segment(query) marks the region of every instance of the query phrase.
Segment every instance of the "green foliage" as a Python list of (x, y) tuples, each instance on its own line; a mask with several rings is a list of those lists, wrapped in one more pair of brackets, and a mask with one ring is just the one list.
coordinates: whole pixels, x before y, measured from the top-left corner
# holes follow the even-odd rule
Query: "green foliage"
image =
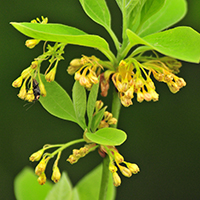
[(182, 60), (199, 63), (200, 59), (200, 47), (199, 49), (200, 41), (200, 36), (198, 32), (189, 27), (179, 27), (172, 29), (158, 33), (153, 34), (142, 38), (137, 35), (133, 32), (129, 30), (127, 30), (127, 35), (128, 35), (131, 46), (133, 46), (137, 44), (143, 44), (148, 46), (163, 54)]
[(84, 130), (86, 127), (85, 120), (86, 104), (86, 92), (84, 87), (80, 85), (80, 84), (77, 80), (74, 84), (73, 88), (72, 92), (73, 90), (72, 96), (73, 94), (73, 102), (76, 115), (78, 121), (81, 126)]
[(51, 114), (59, 118), (70, 121), (77, 122), (77, 120), (74, 108), (72, 101), (70, 97), (67, 93), (59, 84), (54, 81), (50, 83), (46, 82), (44, 75), (41, 75), (42, 82), (44, 83), (46, 91), (47, 91), (47, 96), (45, 97), (40, 96), (40, 100), (39, 100), (43, 107)]
[(87, 138), (93, 142), (99, 144), (105, 145), (116, 146), (120, 145), (125, 141), (127, 137), (125, 132), (121, 130), (113, 128), (104, 128), (100, 129), (94, 133), (87, 132), (86, 135)]
[(39, 185), (37, 181), (37, 177), (34, 173), (32, 169), (28, 168), (24, 168), (16, 177), (14, 183), (14, 187), (15, 195), (17, 200), (28, 200), (26, 199), (33, 200), (44, 200), (47, 195), (52, 188), (53, 188), (53, 184), (51, 182), (47, 181), (46, 184), (41, 187), (41, 185)]
[(72, 198), (73, 191), (72, 190), (72, 186), (71, 182), (69, 178), (65, 172), (63, 172), (62, 176), (59, 182), (53, 186), (51, 190), (49, 192), (45, 199), (46, 200), (71, 200)]
[[(97, 200), (99, 192), (102, 172), (102, 165), (100, 165), (97, 167), (80, 180), (77, 185), (73, 189), (71, 182), (66, 173), (63, 173), (61, 179), (58, 183), (54, 185), (49, 182), (42, 186), (39, 185), (36, 179), (36, 176), (32, 170), (28, 168), (23, 168), (25, 169), (16, 176), (14, 184), (15, 194), (17, 200), (28, 200), (26, 199), (33, 200), (60, 200), (91, 200), (89, 199)], [(110, 173), (108, 192), (106, 200), (114, 200), (115, 194), (115, 189), (112, 182), (112, 177)]]
[(90, 129), (93, 116), (95, 106), (98, 94), (99, 86), (99, 84), (94, 84), (91, 89), (90, 93), (89, 94), (87, 105), (87, 109), (88, 123), (88, 129)]
[(186, 0), (178, 0), (174, 1), (170, 0), (166, 0), (164, 5), (163, 6), (159, 11), (149, 18), (143, 24), (140, 29), (141, 30), (137, 30), (138, 35), (139, 35), (142, 37), (161, 31), (167, 28), (181, 20), (185, 15), (187, 10)]
[(87, 34), (84, 32), (76, 28), (64, 25), (58, 24), (48, 24), (28, 23), (18, 23), (14, 22), (12, 23), (11, 23), (16, 29), (25, 35), (34, 38), (46, 41), (58, 42), (62, 42), (68, 44), (82, 45), (83, 46), (92, 47), (98, 49), (104, 53), (110, 60), (114, 59), (114, 55), (110, 51), (108, 43), (101, 37), (100, 36)]

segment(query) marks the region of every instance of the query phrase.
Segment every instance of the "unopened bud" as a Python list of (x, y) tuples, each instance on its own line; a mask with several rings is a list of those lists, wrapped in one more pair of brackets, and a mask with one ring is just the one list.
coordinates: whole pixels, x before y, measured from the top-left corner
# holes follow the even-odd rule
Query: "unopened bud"
[(115, 187), (117, 187), (121, 184), (121, 180), (118, 174), (116, 173), (118, 172), (115, 172), (111, 175), (113, 175), (113, 182)]
[(35, 170), (35, 174), (39, 176), (45, 171), (47, 163), (45, 160), (46, 159), (42, 159), (36, 167)]
[(32, 71), (34, 70), (30, 67), (26, 68), (26, 69), (22, 71), (21, 76), (23, 79), (24, 79), (30, 76)]
[(39, 39), (28, 39), (30, 40), (26, 40), (25, 45), (29, 48), (31, 49), (35, 47), (40, 41)]
[(119, 168), (122, 174), (127, 177), (131, 177), (132, 175), (132, 173), (130, 169), (120, 165), (118, 165)]
[(127, 162), (125, 163), (128, 168), (130, 169), (133, 174), (137, 174), (140, 170), (137, 164), (129, 163)]
[(46, 177), (45, 173), (43, 173), (37, 178), (39, 179), (37, 179), (39, 184), (42, 185), (44, 185), (46, 182)]
[(104, 112), (104, 117), (105, 121), (106, 121), (110, 120), (113, 116), (112, 113), (111, 113), (107, 111)]
[(115, 160), (117, 163), (120, 163), (124, 162), (124, 157), (120, 154), (118, 152), (114, 152), (114, 156)]
[(54, 181), (56, 183), (60, 180), (61, 176), (61, 174), (59, 169), (57, 166), (53, 168), (52, 178), (51, 176), (52, 181)]
[(19, 98), (24, 99), (25, 99), (27, 91), (26, 90), (26, 82), (24, 82), (24, 84), (22, 86), (18, 95)]
[(42, 149), (32, 154), (29, 158), (30, 161), (34, 162), (35, 161), (39, 161), (41, 158), (44, 152), (44, 149)]
[(44, 98), (47, 94), (44, 84), (40, 81), (39, 85), (40, 93)]
[(57, 67), (55, 67), (51, 69), (50, 72), (48, 72), (45, 76), (45, 78), (47, 82), (51, 82), (55, 80), (56, 71)]
[(97, 112), (103, 107), (104, 103), (100, 100), (98, 101), (96, 101), (95, 106), (96, 112)]
[(33, 69), (37, 69), (38, 65), (38, 61), (36, 60), (32, 62), (30, 67)]
[(109, 125), (116, 124), (117, 124), (117, 119), (113, 117), (114, 118), (111, 118), (108, 122)]
[(21, 75), (20, 77), (18, 77), (14, 82), (13, 80), (12, 86), (16, 88), (20, 87), (22, 84), (23, 79)]

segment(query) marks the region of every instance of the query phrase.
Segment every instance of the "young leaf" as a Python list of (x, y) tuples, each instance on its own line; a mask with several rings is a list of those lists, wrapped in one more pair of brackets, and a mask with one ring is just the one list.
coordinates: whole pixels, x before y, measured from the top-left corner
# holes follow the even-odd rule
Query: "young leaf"
[[(75, 187), (73, 191), (73, 196), (72, 200), (98, 200), (99, 196), (101, 182), (102, 170), (102, 165), (100, 165), (94, 169), (81, 179)], [(114, 187), (111, 172), (109, 178), (107, 193), (107, 196), (105, 200), (114, 200), (116, 191)]]
[(91, 124), (91, 128), (92, 132), (96, 132), (95, 131), (98, 127), (100, 122), (102, 119), (104, 115), (104, 113), (107, 107), (105, 107), (102, 109), (97, 113), (93, 116)]
[(166, 0), (166, 1), (163, 7), (156, 13), (152, 16), (143, 24), (138, 33), (141, 37), (143, 37), (147, 35), (161, 31), (171, 26), (181, 20), (185, 15), (187, 11), (187, 5), (185, 0), (175, 0), (177, 1), (170, 0)]
[(142, 8), (140, 18), (140, 26), (148, 19), (160, 10), (163, 6), (166, 0), (147, 0), (143, 7)]
[(66, 173), (63, 173), (59, 182), (55, 184), (45, 199), (46, 200), (71, 200), (72, 198), (72, 186), (71, 182)]
[(51, 114), (59, 118), (66, 120), (72, 121), (77, 123), (76, 115), (75, 114), (74, 107), (72, 101), (70, 97), (64, 89), (57, 83), (55, 81), (48, 83), (45, 79), (44, 75), (41, 74), (41, 79), (45, 87), (47, 93), (46, 97), (42, 97), (42, 95), (39, 100), (43, 107)]
[(121, 130), (114, 128), (104, 128), (100, 129), (94, 133), (87, 132), (86, 135), (87, 138), (93, 142), (98, 144), (105, 145), (117, 146), (120, 145), (126, 140), (127, 136), (125, 132)]
[(14, 181), (14, 187), (15, 195), (17, 200), (37, 200), (44, 200), (46, 196), (53, 186), (53, 184), (52, 183), (48, 181), (42, 187), (37, 181), (37, 176), (35, 175), (33, 170), (29, 168), (24, 168), (16, 177)]
[(130, 30), (127, 30), (127, 34), (130, 42), (133, 46), (137, 44), (143, 44), (149, 46), (153, 49), (165, 55), (173, 57), (177, 59), (178, 59), (190, 62), (199, 63), (200, 59), (200, 34), (193, 29), (189, 27), (178, 27), (173, 29), (172, 29), (158, 33), (153, 34), (142, 38), (137, 35)]
[(80, 84), (77, 80), (74, 84), (72, 92), (74, 108), (75, 110), (76, 116), (79, 122), (80, 125), (81, 123), (81, 127), (85, 127), (83, 129), (87, 128), (86, 127), (85, 120), (86, 104), (86, 92), (84, 87), (80, 85)]
[(19, 31), (25, 35), (33, 38), (43, 40), (45, 41), (60, 42), (71, 44), (80, 45), (84, 46), (91, 47), (98, 49), (107, 56), (110, 61), (114, 62), (114, 56), (110, 50), (108, 44), (104, 39), (99, 36), (95, 35), (90, 35), (76, 28), (60, 24), (53, 24), (47, 23), (49, 24), (29, 23), (22, 23), (12, 22), (11, 24)]
[(91, 90), (89, 94), (87, 105), (87, 114), (89, 123), (89, 127), (88, 127), (90, 130), (90, 127), (94, 111), (97, 98), (98, 94), (99, 84), (94, 84), (91, 89)]
[(101, 25), (107, 29), (109, 26), (110, 28), (110, 22), (111, 22), (109, 10), (106, 4), (105, 0), (100, 0), (96, 1), (92, 0), (79, 0), (86, 14), (97, 23)]

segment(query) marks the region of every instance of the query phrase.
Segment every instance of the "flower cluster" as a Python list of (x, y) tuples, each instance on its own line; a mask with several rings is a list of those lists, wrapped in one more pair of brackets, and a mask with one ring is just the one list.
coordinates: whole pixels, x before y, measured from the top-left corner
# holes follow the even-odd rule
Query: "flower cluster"
[(121, 183), (121, 179), (118, 174), (117, 172), (118, 170), (119, 169), (123, 175), (127, 177), (131, 177), (133, 175), (131, 174), (136, 174), (140, 171), (138, 166), (136, 164), (124, 161), (124, 159), (123, 157), (114, 146), (104, 146), (100, 145), (102, 146), (99, 149), (99, 154), (103, 157), (105, 157), (105, 153), (108, 154), (110, 160), (109, 165), (109, 169), (112, 174), (113, 178), (113, 182), (116, 187), (118, 187)]
[(70, 157), (66, 160), (68, 161), (72, 164), (76, 163), (80, 158), (84, 157), (89, 153), (92, 151), (94, 151), (97, 147), (98, 146), (94, 143), (90, 143), (92, 144), (88, 144), (83, 147), (82, 147), (79, 149), (73, 149), (73, 154), (69, 156)]
[[(40, 185), (41, 185), (45, 184), (46, 180), (45, 170), (49, 160), (53, 157), (52, 155), (48, 153), (44, 154), (44, 151), (49, 148), (51, 148), (51, 146), (49, 145), (45, 145), (42, 149), (32, 154), (29, 159), (33, 162), (35, 161), (39, 161), (41, 159), (41, 160), (35, 169), (35, 173), (38, 177), (38, 181)], [(53, 171), (51, 179), (56, 183), (60, 180), (61, 176), (60, 170), (59, 170), (58, 166), (58, 162), (60, 158), (61, 154), (61, 150), (60, 152), (58, 152), (57, 158), (54, 163), (53, 167)], [(41, 158), (43, 156), (42, 160)]]
[(103, 68), (101, 64), (99, 63), (99, 59), (94, 56), (89, 57), (85, 56), (84, 56), (80, 59), (75, 59), (70, 62), (70, 65), (67, 70), (70, 75), (74, 74), (75, 72), (75, 80), (79, 81), (81, 85), (90, 90), (93, 84), (97, 84), (99, 82), (98, 77), (99, 76), (101, 71)]
[[(36, 60), (34, 61), (33, 61), (29, 67), (22, 71), (21, 75), (12, 83), (12, 86), (16, 88), (21, 87), (20, 91), (18, 95), (19, 98), (26, 100), (30, 102), (34, 101), (39, 99), (41, 93), (42, 96), (46, 96), (46, 91), (44, 87), (44, 85), (40, 79), (39, 84), (38, 83), (35, 79), (34, 77), (36, 76), (37, 70), (39, 66), (39, 62)], [(27, 88), (28, 85), (28, 90)]]
[(125, 59), (127, 60), (122, 60), (119, 64), (117, 72), (112, 75), (112, 80), (119, 93), (120, 99), (122, 104), (127, 107), (132, 104), (132, 100), (135, 92), (137, 95), (137, 102), (141, 102), (144, 100), (149, 101), (153, 100), (154, 101), (158, 101), (159, 96), (155, 89), (155, 85), (150, 77), (153, 73), (154, 78), (159, 81), (166, 82), (171, 92), (175, 93), (179, 91), (179, 89), (186, 85), (185, 81), (181, 78), (180, 78), (173, 74), (179, 72), (180, 64), (181, 63), (172, 58), (164, 57), (159, 59), (150, 59), (141, 63), (137, 60), (133, 58)]
[[(62, 56), (63, 52), (64, 54), (64, 49), (66, 45), (65, 43), (55, 43), (53, 46), (47, 45), (47, 51), (45, 52), (41, 55), (34, 59), (34, 60), (29, 67), (22, 71), (21, 76), (16, 79), (12, 84), (13, 87), (21, 87), (18, 97), (24, 100), (31, 102), (39, 99), (41, 93), (42, 96), (46, 96), (46, 92), (45, 87), (41, 79), (40, 74), (40, 69), (42, 62), (49, 59), (50, 64), (45, 73), (45, 78), (47, 82), (49, 82), (54, 81), (57, 69), (58, 63), (59, 61), (64, 59)], [(41, 40), (35, 39), (31, 39), (26, 41), (26, 46), (30, 48), (32, 48), (36, 46), (40, 41)], [(38, 17), (36, 20), (32, 20), (31, 23), (38, 23), (45, 24), (48, 22), (48, 18), (46, 18), (42, 17), (42, 22)], [(55, 63), (54, 68), (50, 69), (54, 63)], [(46, 45), (46, 41), (44, 45), (44, 51), (46, 46)], [(39, 79), (39, 84), (36, 80), (36, 77), (38, 81)]]
[(116, 124), (117, 123), (117, 119), (113, 117), (113, 114), (107, 111), (105, 111), (104, 114), (103, 120), (101, 120), (100, 125), (99, 123), (98, 129), (105, 128), (105, 127), (109, 127), (109, 125)]

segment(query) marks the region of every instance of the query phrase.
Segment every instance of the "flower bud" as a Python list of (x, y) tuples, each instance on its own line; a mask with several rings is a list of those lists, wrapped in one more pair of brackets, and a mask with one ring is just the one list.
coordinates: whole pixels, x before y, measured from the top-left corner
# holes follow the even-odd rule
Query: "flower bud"
[(24, 99), (25, 99), (27, 91), (26, 90), (26, 82), (24, 82), (24, 84), (22, 86), (18, 95), (19, 98)]
[(57, 166), (53, 168), (53, 173), (51, 178), (53, 182), (54, 181), (56, 183), (60, 180), (61, 176), (61, 174), (59, 169)]
[(42, 159), (36, 167), (35, 170), (35, 174), (39, 176), (43, 173), (44, 173), (44, 172), (46, 168), (47, 163), (45, 159)]
[(47, 93), (45, 88), (44, 84), (40, 81), (39, 85), (40, 93), (43, 97), (45, 97)]
[(96, 101), (95, 105), (95, 109), (97, 113), (103, 106), (105, 104), (100, 100), (98, 101)]
[(113, 116), (112, 113), (111, 113), (107, 111), (104, 112), (104, 117), (105, 121), (106, 121), (110, 120)]
[(120, 165), (118, 165), (119, 168), (122, 174), (127, 177), (131, 177), (132, 175), (132, 173), (130, 169)]
[(138, 165), (131, 163), (125, 162), (127, 163), (125, 163), (128, 168), (130, 169), (133, 174), (137, 174), (140, 170), (138, 166)]
[(113, 161), (110, 161), (109, 166), (109, 171), (111, 171), (113, 173), (117, 171), (117, 167), (114, 165)]
[(39, 39), (28, 39), (30, 40), (26, 40), (25, 45), (29, 48), (31, 49), (35, 47), (40, 41)]
[(21, 75), (20, 77), (18, 77), (14, 82), (13, 80), (12, 86), (16, 88), (20, 87), (22, 84), (23, 79)]
[(98, 128), (99, 129), (109, 127), (109, 124), (104, 120), (102, 120), (99, 125)]
[(46, 182), (46, 177), (45, 173), (42, 173), (38, 178), (37, 180), (40, 185), (44, 185)]
[(117, 163), (120, 163), (124, 162), (124, 157), (122, 155), (115, 151), (114, 154), (114, 158)]
[(55, 67), (51, 69), (50, 72), (48, 72), (45, 76), (45, 78), (47, 82), (51, 82), (55, 80), (56, 69), (58, 68)]
[(37, 69), (38, 65), (38, 61), (36, 60), (32, 62), (30, 67), (33, 69)]
[(33, 89), (29, 89), (26, 95), (25, 100), (26, 100), (30, 102), (34, 101), (35, 97), (33, 91)]
[(114, 118), (111, 118), (108, 122), (109, 125), (116, 124), (117, 124), (117, 119), (113, 117)]
[(116, 173), (118, 172), (115, 172), (111, 175), (113, 175), (113, 182), (115, 187), (117, 187), (121, 184), (121, 180), (118, 174)]
[(29, 158), (30, 161), (34, 162), (35, 161), (39, 161), (41, 158), (44, 152), (44, 149), (42, 149), (32, 154)]
[(24, 79), (30, 76), (32, 71), (34, 70), (30, 67), (26, 68), (26, 69), (22, 71), (21, 75), (23, 79)]

